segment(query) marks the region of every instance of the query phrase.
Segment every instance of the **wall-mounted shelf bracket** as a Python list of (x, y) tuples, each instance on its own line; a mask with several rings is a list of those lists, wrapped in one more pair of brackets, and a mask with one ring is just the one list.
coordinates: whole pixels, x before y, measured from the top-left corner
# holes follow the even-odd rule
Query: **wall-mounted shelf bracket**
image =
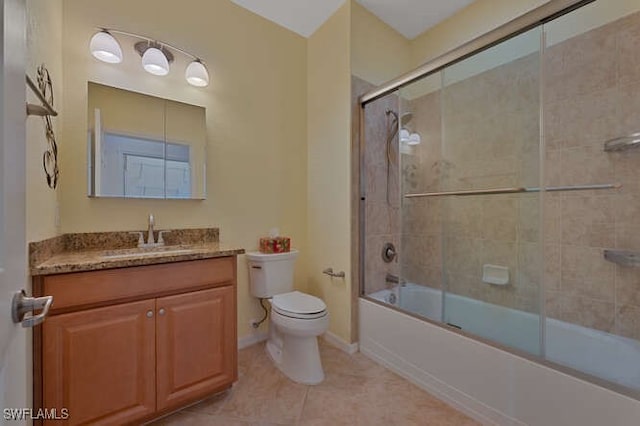
[(57, 116), (58, 114), (48, 102), (45, 97), (36, 85), (27, 74), (26, 77), (26, 81), (27, 85), (33, 92), (40, 101), (42, 105), (38, 105), (29, 103), (26, 104), (26, 109), (28, 117), (32, 115), (39, 116)]

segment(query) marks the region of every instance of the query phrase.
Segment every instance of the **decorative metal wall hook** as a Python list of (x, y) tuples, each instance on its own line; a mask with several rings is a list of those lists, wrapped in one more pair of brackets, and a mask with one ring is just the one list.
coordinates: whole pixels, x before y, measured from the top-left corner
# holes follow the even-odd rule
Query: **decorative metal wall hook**
[(47, 148), (43, 155), (43, 168), (45, 172), (47, 184), (50, 188), (55, 189), (57, 185), (59, 173), (57, 157), (57, 145), (51, 117), (57, 116), (57, 112), (53, 109), (54, 99), (52, 81), (49, 72), (43, 63), (38, 67), (36, 79), (37, 87), (27, 74), (26, 79), (27, 84), (38, 98), (43, 105), (36, 105), (27, 103), (27, 116), (34, 115), (42, 117), (45, 125), (45, 135), (47, 142)]

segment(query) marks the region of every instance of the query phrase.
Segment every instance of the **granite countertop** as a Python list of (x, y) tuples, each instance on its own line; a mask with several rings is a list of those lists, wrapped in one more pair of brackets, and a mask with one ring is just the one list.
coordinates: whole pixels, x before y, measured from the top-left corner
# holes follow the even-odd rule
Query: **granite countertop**
[(172, 241), (170, 245), (166, 245), (153, 248), (137, 248), (128, 241), (132, 238), (129, 233), (74, 234), (69, 234), (39, 243), (33, 243), (30, 247), (30, 271), (32, 276), (57, 274), (118, 268), (205, 259), (243, 254), (245, 249), (222, 244), (218, 240), (217, 229), (212, 238), (203, 237), (199, 234), (192, 238), (185, 238), (182, 242)]

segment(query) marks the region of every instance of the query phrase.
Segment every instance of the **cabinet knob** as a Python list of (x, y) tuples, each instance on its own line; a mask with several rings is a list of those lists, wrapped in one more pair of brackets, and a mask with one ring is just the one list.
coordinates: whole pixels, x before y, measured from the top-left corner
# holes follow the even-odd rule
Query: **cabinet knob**
[(154, 311), (151, 310), (147, 311), (146, 315), (148, 318), (152, 318), (153, 316), (153, 312)]
[(165, 315), (166, 312), (164, 308), (160, 308), (162, 309), (159, 309), (158, 314), (162, 316)]

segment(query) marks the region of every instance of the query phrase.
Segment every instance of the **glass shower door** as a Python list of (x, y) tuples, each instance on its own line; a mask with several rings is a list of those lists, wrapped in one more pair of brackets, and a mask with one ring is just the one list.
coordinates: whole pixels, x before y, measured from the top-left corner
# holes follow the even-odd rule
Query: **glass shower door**
[(442, 199), (419, 196), (422, 194), (439, 191), (443, 174), (446, 168), (441, 155), (442, 136), (441, 115), (441, 73), (435, 73), (403, 88), (399, 91), (398, 150), (399, 154), (401, 217), (400, 235), (401, 245), (400, 267), (402, 282), (398, 293), (401, 305), (406, 310), (416, 315), (436, 321), (442, 322)]
[(539, 191), (527, 192), (540, 186), (540, 64), (541, 28), (536, 28), (448, 67), (442, 71), (442, 166), (440, 194), (432, 197), (440, 199), (442, 212), (442, 268), (444, 293), (443, 322), (497, 343), (541, 356), (542, 331), (540, 325), (541, 279), (540, 215), (543, 193)]

